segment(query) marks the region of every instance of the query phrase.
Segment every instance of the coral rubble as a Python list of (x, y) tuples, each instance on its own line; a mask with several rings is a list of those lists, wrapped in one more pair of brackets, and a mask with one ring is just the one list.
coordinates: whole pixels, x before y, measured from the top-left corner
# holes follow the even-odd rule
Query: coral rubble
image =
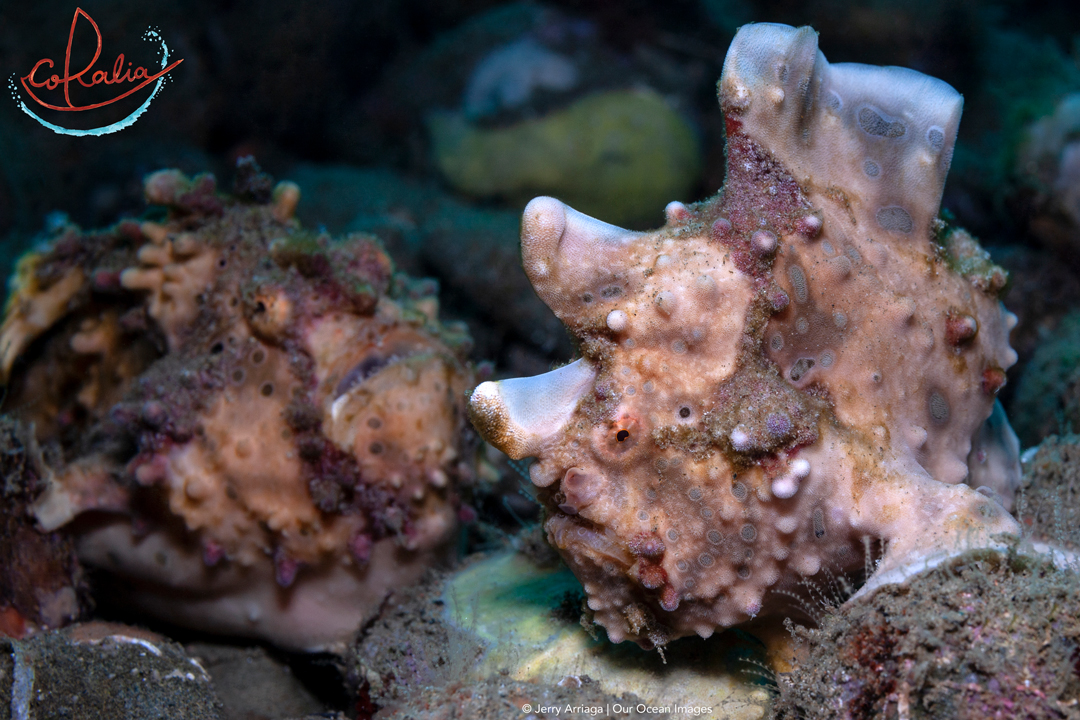
[(460, 329), (438, 323), (434, 287), (394, 273), (391, 261), (373, 237), (356, 234), (337, 240), (304, 231), (292, 218), (300, 193), (293, 183), (273, 184), (251, 161), (240, 161), (234, 198), (218, 194), (212, 176), (188, 177), (166, 170), (146, 178), (147, 201), (168, 209), (162, 222), (123, 222), (111, 230), (86, 235), (70, 226), (43, 249), (23, 258), (0, 336), (8, 409), (34, 427), (48, 466), (48, 483), (31, 509), (44, 530), (67, 528), (76, 536), (80, 558), (126, 581), (124, 600), (176, 622), (228, 633), (265, 638), (292, 648), (320, 647), (347, 638), (392, 588), (411, 582), (447, 550), (456, 522), (458, 481), (471, 475), (464, 419), (464, 393), (473, 381), (464, 360), (469, 341)]
[(1047, 562), (1018, 554), (972, 551), (900, 585), (883, 587), (871, 596), (849, 603), (842, 613), (825, 613), (819, 629), (797, 631), (813, 644), (807, 658), (794, 673), (780, 679), (779, 718), (857, 718), (882, 717), (971, 720), (990, 718), (1079, 718), (1080, 676), (1076, 669), (1080, 624), (1077, 619), (1080, 578), (1073, 570), (1059, 570)]
[(727, 124), (728, 177), (721, 196), (695, 205), (671, 203), (662, 229), (638, 234), (592, 219), (551, 198), (536, 198), (525, 210), (522, 228), (523, 263), (538, 293), (580, 341), (581, 359), (542, 376), (480, 384), (470, 399), (470, 417), (486, 439), (514, 458), (536, 457), (530, 473), (547, 511), (546, 534), (585, 586), (590, 613), (613, 641), (634, 640), (647, 647), (784, 612), (799, 581), (822, 570), (862, 570), (869, 543), (887, 547), (865, 592), (969, 547), (995, 543), (991, 535), (1020, 531), (1007, 510), (1019, 474), (1018, 447), (1001, 410), (990, 417), (1007, 368), (1017, 359), (1006, 338), (1015, 320), (998, 302), (1006, 277), (966, 231), (948, 228), (936, 217), (961, 111), (962, 97), (946, 83), (907, 69), (827, 63), (812, 29), (759, 23), (741, 28), (728, 54), (718, 89)]

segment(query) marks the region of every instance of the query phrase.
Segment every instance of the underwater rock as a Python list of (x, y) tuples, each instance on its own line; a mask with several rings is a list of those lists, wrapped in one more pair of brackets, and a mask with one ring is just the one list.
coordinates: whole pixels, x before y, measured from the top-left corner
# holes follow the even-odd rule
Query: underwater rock
[[(582, 358), (543, 376), (480, 384), (470, 399), (470, 417), (487, 440), (513, 458), (536, 457), (529, 472), (547, 512), (547, 535), (585, 587), (589, 609), (612, 641), (633, 640), (647, 647), (783, 613), (801, 581), (825, 568), (862, 571), (867, 546), (882, 540), (888, 547), (864, 591), (930, 566), (968, 546), (993, 545), (992, 534), (1020, 532), (1007, 510), (1020, 475), (1015, 440), (1002, 413), (984, 428), (1015, 355), (1006, 338), (1015, 320), (998, 302), (1007, 277), (970, 235), (938, 221), (939, 203), (960, 116), (961, 96), (949, 85), (911, 70), (826, 62), (812, 29), (758, 23), (741, 28), (729, 52), (718, 88), (728, 130), (728, 175), (722, 195), (696, 205), (668, 204), (665, 228), (636, 234), (588, 217), (551, 198), (536, 198), (525, 210), (522, 228), (523, 263), (538, 293), (579, 340)], [(963, 483), (975, 475), (989, 487), (984, 494)]]
[(0, 416), (0, 635), (21, 638), (41, 630), (58, 628), (82, 616), (90, 604), (83, 571), (78, 561), (72, 539), (61, 532), (42, 533), (35, 526), (29, 508), (48, 481), (46, 467), (30, 430), (7, 416)]
[(557, 91), (567, 91), (578, 83), (578, 72), (573, 62), (567, 58), (546, 48), (531, 37), (525, 37), (493, 51), (481, 61), (474, 71), (465, 90), (464, 111), (467, 118), (475, 120), (484, 116), (496, 114), (505, 109), (516, 109), (526, 104), (535, 90), (542, 88)]
[(210, 676), (221, 704), (223, 720), (274, 720), (296, 718), (325, 712), (325, 708), (304, 686), (287, 665), (272, 656), (262, 647), (241, 648), (228, 645), (213, 645), (206, 643), (194, 643), (186, 646), (187, 653), (197, 660)]
[(1080, 435), (1069, 434), (1061, 436), (1051, 435), (1036, 447), (1025, 452), (1023, 482), (1018, 491), (1017, 515), (1032, 538), (1074, 555), (1080, 550)]
[(91, 622), (21, 640), (0, 637), (0, 707), (9, 708), (12, 720), (35, 718), (69, 718), (73, 720), (172, 718), (179, 720), (218, 720), (220, 708), (210, 677), (200, 664), (186, 655), (178, 644), (149, 631), (113, 623)]
[(1029, 224), (1031, 232), (1064, 259), (1076, 265), (1075, 258), (1080, 245), (1080, 140), (1076, 139), (1080, 131), (1080, 93), (1074, 93), (1062, 99), (1052, 114), (1039, 119), (1027, 129), (1015, 163), (1022, 182), (1032, 190)]
[[(585, 97), (609, 91), (651, 88), (696, 125), (698, 108), (712, 79), (711, 65), (720, 58), (713, 52), (700, 53), (672, 43), (658, 28), (674, 17), (662, 7), (639, 6), (632, 14), (617, 8), (560, 7), (533, 1), (513, 1), (482, 7), (458, 8), (472, 16), (432, 37), (424, 35), (379, 70), (375, 89), (354, 95), (328, 125), (335, 156), (349, 162), (405, 167), (414, 172), (427, 174), (432, 164), (426, 120), (435, 108), (459, 112), (479, 129), (505, 128), (558, 111)], [(692, 13), (679, 16), (678, 25), (693, 24)], [(552, 173), (564, 173), (568, 169), (552, 166)]]
[(604, 213), (615, 221), (636, 226), (654, 222), (660, 206), (672, 197), (685, 199), (696, 181), (700, 166), (700, 148), (692, 128), (658, 94), (650, 90), (607, 92), (589, 96), (537, 120), (526, 120), (508, 128), (483, 128), (472, 125), (461, 113), (435, 113), (428, 118), (436, 164), (454, 188), (474, 196), (524, 198), (540, 192), (559, 196), (588, 212)]
[(819, 608), (820, 628), (809, 630), (800, 627), (798, 634), (811, 645), (806, 658), (793, 673), (779, 677), (778, 719), (811, 718), (817, 719), (886, 717), (969, 720), (992, 718), (1080, 718), (1080, 676), (1076, 668), (1080, 638), (1080, 577), (1072, 570), (1059, 570), (1046, 561), (1011, 553), (971, 551), (901, 585), (882, 587), (870, 596), (848, 602), (841, 613)]
[(300, 195), (294, 183), (274, 184), (249, 161), (240, 161), (234, 199), (217, 194), (212, 176), (189, 177), (167, 170), (146, 177), (147, 201), (168, 208), (163, 222), (123, 222), (111, 230), (85, 234), (70, 226), (39, 251), (23, 257), (0, 337), (8, 406), (24, 423), (32, 423), (48, 460), (48, 482), (32, 509), (43, 530), (69, 529), (84, 563), (108, 570), (118, 583), (113, 599), (185, 626), (270, 640), (298, 650), (324, 647), (348, 637), (391, 590), (416, 580), (430, 563), (446, 555), (456, 523), (458, 482), (472, 478), (470, 448), (464, 433), (463, 394), (473, 381), (464, 360), (469, 341), (458, 326), (440, 324), (432, 285), (395, 274), (390, 260), (374, 238), (356, 233), (337, 240), (304, 231), (291, 219)]
[(354, 97), (344, 106), (342, 114), (330, 127), (331, 141), (339, 157), (358, 163), (401, 166), (406, 161), (420, 161), (416, 149), (424, 145), (423, 116), (434, 107), (459, 107), (474, 70), (492, 51), (528, 37), (542, 37), (546, 26), (561, 21), (550, 8), (535, 2), (518, 2), (499, 3), (478, 14), (475, 8), (457, 23), (430, 39), (393, 58), (381, 69), (374, 88), (368, 93)]
[(768, 693), (747, 671), (764, 661), (762, 646), (744, 634), (732, 633), (706, 643), (691, 637), (667, 647), (666, 659), (632, 645), (615, 646), (586, 632), (580, 621), (583, 605), (581, 586), (566, 568), (558, 564), (542, 564), (523, 552), (507, 551), (473, 559), (464, 566), (444, 578), (433, 578), (419, 591), (391, 599), (378, 619), (365, 628), (355, 647), (355, 678), (380, 708), (408, 707), (425, 688), (483, 687), (498, 683), (535, 683), (536, 696), (540, 687), (580, 687), (579, 691), (608, 695), (608, 702), (630, 707), (642, 703), (650, 707), (712, 707), (712, 711), (700, 715), (745, 720), (767, 717)]
[[(1062, 319), (1071, 309), (1080, 306), (1080, 276), (1048, 250), (1023, 245), (994, 248), (994, 260), (1008, 271), (1009, 283), (1006, 297), (1009, 310), (1018, 317), (1017, 325), (1010, 335), (1010, 343), (1019, 356), (1017, 365), (1010, 370), (1014, 377), (1022, 377), (1026, 367), (1041, 344), (1053, 334)], [(1014, 428), (1023, 438), (1025, 445), (1034, 445), (1041, 437), (1029, 438), (1017, 418), (1013, 417)], [(1016, 394), (1016, 384), (1005, 390), (1002, 401), (1012, 416), (1011, 400)]]
[(1073, 311), (1062, 318), (1056, 329), (1040, 344), (1020, 376), (1010, 409), (1018, 433), (1029, 447), (1051, 434), (1070, 433), (1080, 429), (1080, 312)]

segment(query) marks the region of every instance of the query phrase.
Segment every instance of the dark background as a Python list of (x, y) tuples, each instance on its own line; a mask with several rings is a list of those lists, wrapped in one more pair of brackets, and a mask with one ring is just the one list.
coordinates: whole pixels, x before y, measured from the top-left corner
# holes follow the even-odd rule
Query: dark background
[[(89, 229), (144, 211), (140, 178), (161, 166), (216, 173), (227, 188), (236, 158), (251, 154), (276, 177), (289, 177), (300, 162), (378, 168), (388, 177), (492, 214), (486, 229), (506, 245), (501, 256), (512, 274), (516, 233), (507, 220), (522, 210), (519, 199), (462, 197), (446, 186), (433, 164), (424, 119), (433, 109), (457, 107), (469, 75), (488, 52), (527, 32), (507, 21), (515, 7), (541, 11), (588, 29), (582, 42), (599, 68), (575, 91), (579, 96), (621, 83), (620, 76), (646, 77), (676, 101), (702, 141), (704, 163), (692, 201), (712, 195), (723, 181), (722, 121), (714, 93), (727, 45), (738, 26), (751, 20), (813, 25), (820, 33), (820, 47), (829, 60), (907, 66), (944, 79), (965, 95), (965, 113), (944, 204), (960, 223), (975, 232), (1014, 276), (1008, 304), (1022, 316), (1014, 342), (1025, 361), (1067, 308), (1080, 302), (1080, 236), (1048, 237), (1032, 231), (1032, 218), (1040, 213), (1038, 180), (1016, 167), (1017, 149), (1030, 122), (1049, 113), (1066, 93), (1080, 91), (1080, 14), (1072, 1), (902, 2), (678, 0), (557, 0), (543, 4), (464, 0), (283, 1), (183, 0), (153, 3), (85, 0), (80, 5), (96, 20), (103, 34), (102, 70), (121, 52), (142, 65), (156, 60), (152, 45), (141, 38), (148, 27), (157, 28), (181, 63), (143, 117), (131, 128), (104, 137), (62, 138), (24, 115), (10, 96), (0, 100), (0, 264), (5, 275), (13, 259), (65, 218)], [(483, 289), (469, 288), (452, 266), (468, 262), (444, 250), (410, 254), (407, 241), (390, 237), (386, 241), (406, 271), (438, 277), (443, 284), (446, 312), (473, 322), (478, 357), (494, 358), (503, 369), (528, 370), (568, 354), (566, 340), (501, 326), (485, 316)], [(62, 58), (75, 2), (4, 2), (0, 8), (0, 70), (15, 82), (41, 57)], [(349, 195), (315, 198), (306, 192), (300, 217), (340, 232)], [(541, 94), (527, 107), (487, 121), (507, 126), (567, 100)], [(104, 125), (142, 101), (145, 91), (132, 103), (98, 111)], [(92, 51), (88, 26), (80, 25), (75, 55)], [(435, 239), (425, 231), (417, 243), (456, 242), (453, 226)], [(423, 219), (414, 207), (408, 222), (423, 228)], [(86, 116), (67, 121), (93, 124)]]

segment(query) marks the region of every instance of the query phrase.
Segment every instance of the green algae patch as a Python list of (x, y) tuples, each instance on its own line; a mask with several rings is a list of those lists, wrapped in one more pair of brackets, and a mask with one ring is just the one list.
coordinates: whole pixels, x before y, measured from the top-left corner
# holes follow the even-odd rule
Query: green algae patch
[(501, 196), (520, 203), (540, 194), (555, 195), (584, 213), (602, 216), (617, 224), (639, 227), (654, 225), (662, 218), (662, 210), (670, 200), (687, 199), (699, 175), (701, 151), (697, 137), (687, 122), (654, 91), (610, 91), (589, 96), (543, 118), (524, 121), (508, 128), (483, 128), (468, 122), (461, 113), (436, 113), (427, 118), (436, 164), (452, 186), (462, 192), (479, 197)]
[(509, 639), (516, 645), (540, 646), (558, 637), (566, 628), (552, 619), (551, 612), (568, 593), (582, 595), (581, 585), (569, 570), (562, 565), (554, 570), (543, 569), (519, 553), (507, 553), (471, 565), (448, 581), (443, 592), (447, 621), (454, 626), (468, 629), (495, 647)]

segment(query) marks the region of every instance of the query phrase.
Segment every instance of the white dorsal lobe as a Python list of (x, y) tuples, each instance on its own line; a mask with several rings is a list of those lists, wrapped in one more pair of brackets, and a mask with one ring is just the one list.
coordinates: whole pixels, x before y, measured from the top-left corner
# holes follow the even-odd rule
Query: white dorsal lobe
[(846, 63), (830, 64), (817, 48), (817, 33), (811, 29), (764, 23), (744, 27), (738, 32), (725, 61), (721, 87), (728, 110), (740, 111), (744, 132), (772, 153), (810, 194), (843, 191), (857, 224), (868, 232), (881, 232), (919, 239), (928, 238), (932, 220), (936, 217), (960, 118), (964, 98), (947, 83), (910, 69)]

